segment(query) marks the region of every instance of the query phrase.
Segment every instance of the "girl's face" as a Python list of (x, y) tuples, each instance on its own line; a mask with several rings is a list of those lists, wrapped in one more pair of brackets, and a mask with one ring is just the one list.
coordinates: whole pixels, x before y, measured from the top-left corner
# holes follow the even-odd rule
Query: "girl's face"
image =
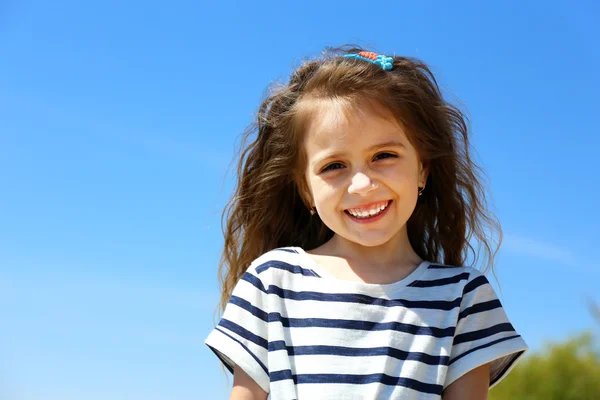
[(409, 141), (403, 129), (384, 108), (375, 106), (369, 107), (358, 112), (345, 111), (344, 107), (328, 101), (322, 103), (313, 114), (304, 137), (304, 149), (307, 161), (305, 175), (309, 191), (308, 196), (324, 224), (336, 234), (351, 242), (368, 247), (379, 246), (406, 238), (406, 223), (415, 208), (418, 196), (418, 188), (422, 187), (426, 179), (426, 173), (415, 149)]

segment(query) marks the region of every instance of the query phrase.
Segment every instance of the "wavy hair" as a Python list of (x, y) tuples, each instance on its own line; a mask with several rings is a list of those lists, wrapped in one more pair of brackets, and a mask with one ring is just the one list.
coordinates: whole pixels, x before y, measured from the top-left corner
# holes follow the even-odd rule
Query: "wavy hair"
[(303, 133), (313, 100), (336, 99), (358, 107), (364, 101), (377, 102), (388, 110), (405, 129), (409, 140), (428, 169), (426, 187), (407, 223), (408, 237), (413, 248), (422, 259), (449, 265), (463, 265), (469, 261), (475, 264), (482, 259), (485, 272), (492, 267), (502, 236), (499, 222), (487, 207), (482, 171), (471, 158), (467, 118), (459, 109), (445, 100), (434, 76), (426, 64), (416, 58), (393, 56), (393, 70), (389, 71), (367, 62), (342, 56), (365, 50), (352, 46), (326, 50), (320, 58), (303, 62), (292, 74), (288, 83), (271, 88), (260, 106), (255, 122), (244, 132), (240, 146), (235, 190), (222, 215), (224, 247), (219, 268), (219, 279), (222, 291), (219, 309), (223, 311), (237, 282), (254, 259), (271, 249), (287, 246), (298, 246), (309, 250), (317, 247), (331, 238), (333, 233), (317, 216), (311, 217), (307, 201), (303, 196), (306, 185), (304, 178), (305, 159), (301, 145)]

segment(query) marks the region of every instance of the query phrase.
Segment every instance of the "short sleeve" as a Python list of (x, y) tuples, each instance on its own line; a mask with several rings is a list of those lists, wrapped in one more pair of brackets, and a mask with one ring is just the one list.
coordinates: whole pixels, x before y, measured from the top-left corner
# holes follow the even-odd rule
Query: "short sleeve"
[(255, 270), (251, 267), (245, 273), (235, 287), (220, 321), (204, 342), (212, 350), (232, 374), (234, 365), (240, 366), (264, 391), (269, 392), (268, 357), (268, 327), (267, 292), (262, 282), (257, 275)]
[(469, 278), (463, 290), (461, 303), (444, 389), (468, 372), (480, 366), (490, 363), (490, 388), (499, 382), (509, 371), (528, 348), (524, 340), (515, 330), (508, 318), (493, 288), (485, 276), (475, 269), (471, 269)]

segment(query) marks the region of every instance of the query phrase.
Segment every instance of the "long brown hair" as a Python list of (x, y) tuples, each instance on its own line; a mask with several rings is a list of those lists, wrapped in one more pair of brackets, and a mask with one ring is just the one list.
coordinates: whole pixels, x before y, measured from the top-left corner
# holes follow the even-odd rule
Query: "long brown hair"
[(425, 260), (452, 265), (463, 265), (468, 261), (476, 264), (483, 257), (484, 270), (491, 268), (502, 236), (499, 221), (487, 210), (482, 170), (471, 160), (467, 118), (458, 108), (444, 100), (436, 80), (429, 68), (418, 59), (393, 56), (393, 70), (387, 71), (368, 62), (342, 57), (364, 49), (346, 46), (326, 51), (321, 58), (305, 62), (293, 72), (287, 84), (272, 88), (260, 106), (256, 120), (243, 135), (240, 147), (236, 189), (223, 214), (224, 245), (219, 272), (222, 293), (219, 309), (224, 310), (234, 286), (254, 259), (271, 249), (287, 246), (297, 246), (312, 249), (326, 242), (333, 234), (317, 216), (311, 216), (304, 196), (304, 158), (300, 140), (308, 115), (307, 104), (320, 99), (338, 99), (356, 105), (365, 100), (377, 102), (388, 109), (406, 129), (407, 135), (429, 172), (425, 189), (407, 225), (409, 240), (417, 254)]

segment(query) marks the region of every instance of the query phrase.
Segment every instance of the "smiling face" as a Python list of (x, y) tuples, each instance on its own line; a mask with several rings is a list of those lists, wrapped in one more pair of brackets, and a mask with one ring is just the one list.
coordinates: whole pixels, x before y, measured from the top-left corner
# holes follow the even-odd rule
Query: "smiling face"
[(325, 225), (341, 238), (356, 244), (369, 247), (386, 245), (405, 246), (407, 241), (406, 223), (414, 210), (417, 202), (419, 188), (425, 184), (426, 173), (415, 149), (409, 141), (402, 127), (386, 109), (376, 105), (360, 108), (326, 100), (320, 101), (314, 109), (304, 135), (303, 148), (306, 158), (305, 178), (308, 187), (306, 195)]

